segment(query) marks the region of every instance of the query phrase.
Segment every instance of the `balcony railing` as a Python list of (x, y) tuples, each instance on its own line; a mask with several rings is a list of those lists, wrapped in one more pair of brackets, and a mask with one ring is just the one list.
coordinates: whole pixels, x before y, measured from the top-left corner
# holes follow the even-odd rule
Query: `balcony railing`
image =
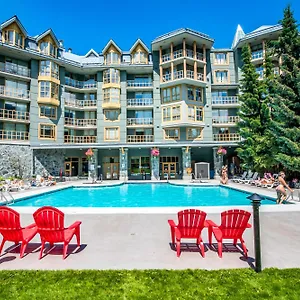
[(132, 80), (127, 80), (127, 86), (130, 87), (151, 87), (153, 86), (153, 82), (151, 81), (146, 81), (144, 82)]
[(231, 133), (227, 134), (214, 134), (213, 137), (214, 141), (222, 141), (224, 142), (229, 141), (227, 142), (232, 141), (240, 141), (240, 135), (236, 133)]
[(171, 60), (171, 56), (169, 52), (168, 54), (166, 54), (162, 55), (162, 62), (166, 62)]
[(252, 52), (251, 57), (252, 55), (252, 60), (260, 59), (263, 58), (264, 55), (262, 50), (260, 50), (258, 51)]
[(127, 118), (127, 125), (153, 125), (153, 118)]
[(128, 135), (127, 138), (127, 142), (130, 143), (146, 143), (153, 142), (154, 140), (154, 136), (152, 135)]
[(65, 84), (69, 86), (81, 89), (87, 89), (96, 88), (96, 82), (92, 81), (80, 81), (76, 80), (66, 77), (65, 78)]
[(26, 77), (30, 77), (30, 69), (29, 69), (26, 67), (22, 66), (12, 63), (4, 63), (0, 62), (0, 71), (8, 73), (22, 76)]
[(239, 122), (239, 116), (220, 116), (216, 117), (212, 117), (212, 120), (213, 124), (237, 124), (235, 123)]
[(176, 59), (182, 57), (183, 57), (183, 49), (179, 49), (181, 50), (177, 50), (173, 52), (173, 56), (175, 60)]
[(166, 82), (171, 80), (171, 74), (169, 73), (162, 76), (164, 77), (162, 78), (163, 82)]
[(235, 104), (239, 104), (238, 96), (215, 96), (217, 97), (212, 97), (212, 105), (222, 105)]
[(0, 95), (2, 95), (8, 97), (15, 98), (19, 98), (29, 100), (30, 98), (30, 91), (28, 90), (20, 89), (16, 89), (4, 86), (0, 86)]
[(29, 121), (29, 114), (28, 112), (12, 110), (2, 109), (0, 109), (0, 119), (13, 120), (18, 121), (16, 120), (25, 121)]
[(152, 106), (153, 104), (153, 98), (135, 98), (131, 99), (127, 99), (127, 106)]
[[(177, 59), (185, 56), (183, 54), (183, 49), (180, 49), (173, 52), (173, 59)], [(187, 49), (186, 50), (186, 57), (188, 57), (194, 59), (195, 59), (195, 52), (193, 50)], [(162, 55), (162, 62), (166, 62), (171, 60), (171, 53), (167, 53), (167, 54)], [(203, 54), (198, 52), (196, 52), (196, 59), (199, 60), (203, 61)]]
[[(184, 71), (182, 70), (178, 70), (180, 71), (175, 71), (173, 74), (173, 80), (175, 80), (184, 78)], [(195, 72), (191, 70), (187, 70), (186, 73), (186, 78), (195, 79), (194, 73)], [(163, 75), (163, 82), (171, 81), (172, 80), (171, 75), (170, 73)], [(197, 79), (195, 80), (204, 81), (204, 75), (201, 73), (197, 73)]]
[(0, 130), (0, 140), (10, 140), (23, 141), (27, 141), (29, 138), (29, 132), (23, 131), (16, 131)]
[(73, 118), (65, 117), (65, 125), (80, 127), (95, 127), (97, 124), (97, 120), (95, 119), (77, 119)]
[(96, 143), (97, 137), (95, 136), (81, 136), (65, 135), (64, 138), (64, 142), (67, 143), (81, 143), (79, 144), (86, 143)]
[(179, 70), (181, 71), (175, 71), (174, 74), (174, 80), (183, 78), (184, 76), (183, 70)]
[(97, 100), (82, 100), (67, 98), (65, 98), (65, 106), (67, 106), (81, 108), (96, 107), (97, 105)]

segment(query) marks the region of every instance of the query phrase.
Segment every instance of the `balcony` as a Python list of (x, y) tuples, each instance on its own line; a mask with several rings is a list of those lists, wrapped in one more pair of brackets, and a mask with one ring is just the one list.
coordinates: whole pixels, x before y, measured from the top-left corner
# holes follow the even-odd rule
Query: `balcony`
[(128, 135), (127, 138), (127, 142), (130, 143), (147, 143), (154, 142), (154, 135)]
[(171, 60), (171, 54), (170, 53), (162, 55), (162, 62), (166, 62)]
[(97, 100), (81, 100), (69, 98), (65, 98), (65, 106), (67, 106), (75, 108), (83, 109), (94, 108), (94, 110), (97, 106)]
[(219, 116), (215, 117), (212, 117), (212, 121), (213, 125), (223, 125), (225, 124), (229, 126), (230, 125), (231, 125), (235, 126), (239, 121), (239, 116)]
[(260, 51), (256, 51), (252, 52), (251, 57), (252, 60), (259, 60), (263, 59), (264, 55), (263, 50), (258, 50)]
[(16, 131), (0, 130), (0, 140), (20, 141), (28, 141), (29, 139), (29, 132), (25, 131)]
[[(205, 83), (204, 78), (204, 74), (200, 73), (197, 73), (195, 77), (195, 75), (194, 71), (190, 70), (186, 70), (186, 74), (184, 77), (184, 70), (181, 70), (173, 72), (173, 80), (171, 75), (171, 73), (164, 74), (162, 77), (162, 83), (164, 86), (168, 86), (171, 85), (167, 83), (172, 82), (176, 80), (180, 80), (184, 81), (182, 83), (190, 84), (194, 84), (197, 82), (202, 83), (200, 84), (201, 86)], [(193, 82), (189, 81), (192, 80), (193, 80)]]
[(173, 59), (171, 57), (171, 53), (167, 53), (163, 55), (162, 56), (162, 63), (166, 63), (172, 60), (175, 60), (180, 58), (184, 58), (184, 57), (192, 59), (196, 59), (196, 60), (204, 62), (204, 57), (202, 53), (198, 52), (196, 52), (196, 56), (194, 51), (189, 49), (186, 49), (186, 53), (185, 57), (184, 54), (183, 49), (180, 49), (173, 52)]
[(73, 118), (65, 117), (65, 126), (71, 126), (85, 128), (89, 127), (93, 127), (93, 128), (97, 126), (97, 120), (95, 119), (77, 119)]
[(26, 67), (11, 63), (4, 63), (0, 62), (0, 71), (3, 72), (15, 75), (23, 76), (24, 77), (30, 77), (30, 70)]
[(221, 106), (239, 106), (239, 103), (238, 96), (215, 96), (217, 97), (212, 97), (212, 106), (216, 107)]
[(97, 85), (95, 81), (80, 81), (76, 80), (66, 77), (65, 78), (65, 85), (80, 89), (96, 89)]
[(135, 98), (131, 99), (127, 99), (127, 106), (130, 107), (134, 107), (138, 106), (136, 107), (152, 106), (153, 104), (153, 98)]
[(83, 144), (96, 143), (97, 137), (95, 136), (81, 136), (65, 135), (64, 138), (64, 142), (67, 143), (74, 143)]
[(0, 95), (10, 98), (19, 99), (30, 100), (30, 92), (29, 90), (19, 89), (12, 88), (4, 86), (0, 86)]
[(153, 118), (127, 118), (127, 125), (130, 126), (134, 126), (139, 125), (137, 126), (144, 125), (153, 125)]
[(26, 122), (29, 122), (29, 114), (28, 112), (12, 110), (2, 109), (0, 109), (0, 119), (3, 120)]
[(127, 80), (127, 87), (142, 88), (154, 87), (153, 86), (153, 82), (151, 81), (146, 81), (142, 82), (142, 81), (131, 80)]
[(230, 142), (234, 141), (235, 142), (239, 142), (240, 140), (240, 135), (236, 133), (229, 133), (227, 134), (213, 134), (213, 140), (215, 141)]

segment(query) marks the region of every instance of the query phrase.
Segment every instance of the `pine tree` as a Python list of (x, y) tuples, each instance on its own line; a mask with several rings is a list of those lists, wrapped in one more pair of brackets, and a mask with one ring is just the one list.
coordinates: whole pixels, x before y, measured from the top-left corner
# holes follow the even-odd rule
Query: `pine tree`
[(270, 86), (271, 112), (271, 121), (270, 132), (273, 136), (274, 148), (277, 152), (273, 154), (276, 162), (285, 168), (287, 172), (300, 172), (300, 38), (297, 24), (290, 6), (284, 10), (284, 18), (280, 22), (283, 28), (280, 36), (277, 42), (275, 42), (275, 52), (282, 61), (280, 68), (281, 72), (280, 76), (275, 77)]
[(245, 46), (242, 50), (243, 68), (242, 66), (243, 78), (241, 81), (241, 89), (242, 95), (240, 96), (241, 106), (239, 114), (241, 120), (239, 123), (239, 132), (242, 140), (237, 151), (243, 163), (243, 167), (247, 169), (254, 169), (258, 171), (262, 171), (269, 168), (273, 164), (272, 155), (270, 155), (270, 141), (265, 134), (269, 127), (270, 113), (267, 94), (268, 90), (268, 81), (272, 73), (272, 71), (269, 58), (266, 59), (265, 67), (264, 80), (259, 80), (254, 66), (251, 62), (251, 51), (249, 46)]

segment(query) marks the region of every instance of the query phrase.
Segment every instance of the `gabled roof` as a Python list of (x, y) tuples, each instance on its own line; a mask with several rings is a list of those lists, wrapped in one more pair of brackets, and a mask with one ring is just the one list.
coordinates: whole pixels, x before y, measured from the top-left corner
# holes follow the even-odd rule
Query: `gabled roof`
[(26, 30), (16, 15), (12, 17), (6, 21), (2, 23), (0, 27), (1, 29), (5, 28), (11, 24), (15, 22), (16, 22), (22, 32), (25, 37), (27, 37), (27, 32)]
[(50, 35), (55, 42), (57, 47), (61, 46), (60, 45), (60, 44), (54, 33), (52, 29), (51, 28), (47, 30), (41, 34), (36, 37), (36, 40), (37, 42), (44, 38), (45, 36)]
[(92, 49), (91, 48), (85, 56), (86, 58), (89, 57), (99, 57), (99, 54), (94, 50)]
[(138, 44), (140, 44), (148, 53), (150, 52), (148, 48), (143, 42), (140, 38), (138, 38), (131, 48), (130, 51), (130, 53), (135, 49)]
[(103, 54), (108, 50), (111, 45), (112, 45), (120, 52), (118, 53), (122, 53), (122, 51), (112, 39), (106, 44), (106, 45), (102, 51)]
[(245, 36), (245, 34), (241, 26), (239, 25), (238, 24), (236, 31), (232, 44), (232, 48), (233, 48), (238, 44), (239, 40)]

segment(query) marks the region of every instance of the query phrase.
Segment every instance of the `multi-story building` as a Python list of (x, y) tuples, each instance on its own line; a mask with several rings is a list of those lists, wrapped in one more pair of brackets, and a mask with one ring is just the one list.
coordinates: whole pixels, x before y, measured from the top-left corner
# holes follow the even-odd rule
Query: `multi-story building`
[[(65, 51), (62, 40), (58, 40), (51, 29), (35, 37), (29, 36), (16, 16), (1, 24), (0, 61), (0, 139), (1, 159), (0, 174), (20, 175), (40, 174), (45, 171), (53, 175), (61, 173), (72, 176), (85, 176), (88, 172), (88, 162), (85, 153), (88, 148), (92, 148), (95, 154), (95, 166), (104, 179), (116, 179), (120, 178), (139, 179), (146, 173), (146, 178), (185, 178), (195, 162), (208, 162), (212, 171), (216, 166), (216, 151), (221, 145), (227, 149), (226, 159), (230, 162), (235, 158), (235, 149), (240, 139), (237, 129), (239, 101), (239, 81), (241, 77), (241, 47), (246, 44), (250, 45), (257, 72), (263, 75), (263, 63), (267, 41), (278, 37), (281, 26), (264, 26), (246, 35), (238, 26), (232, 49), (213, 49), (214, 40), (207, 35), (188, 29), (179, 29), (154, 39), (150, 50), (139, 38), (129, 51), (124, 51), (111, 39), (100, 53), (92, 49), (84, 56), (74, 54), (71, 49)], [(274, 56), (274, 72), (279, 72), (279, 61)], [(159, 157), (154, 158), (150, 152), (154, 148), (159, 150)]]

